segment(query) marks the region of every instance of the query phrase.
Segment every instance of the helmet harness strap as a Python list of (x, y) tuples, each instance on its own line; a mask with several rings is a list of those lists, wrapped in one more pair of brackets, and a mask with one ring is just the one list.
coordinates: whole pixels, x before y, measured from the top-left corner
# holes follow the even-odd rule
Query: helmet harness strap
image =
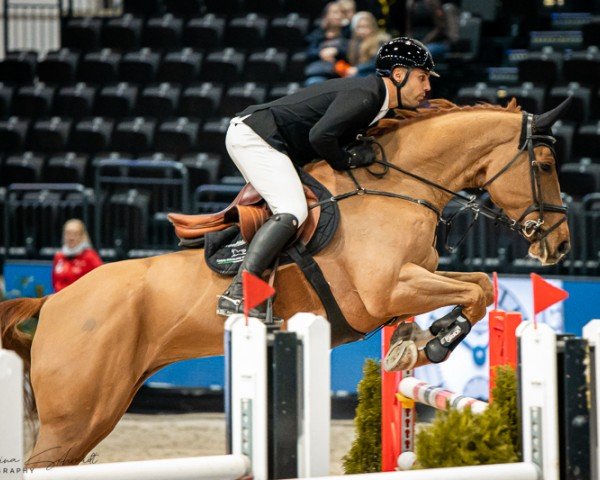
[[(403, 86), (408, 82), (409, 76), (413, 69), (413, 67), (404, 67), (407, 68), (406, 74), (401, 82), (396, 81), (394, 77), (393, 76), (393, 68), (392, 71), (389, 77), (393, 84), (396, 86), (397, 92), (398, 108), (402, 108), (401, 90)], [(396, 68), (398, 67), (393, 67)]]

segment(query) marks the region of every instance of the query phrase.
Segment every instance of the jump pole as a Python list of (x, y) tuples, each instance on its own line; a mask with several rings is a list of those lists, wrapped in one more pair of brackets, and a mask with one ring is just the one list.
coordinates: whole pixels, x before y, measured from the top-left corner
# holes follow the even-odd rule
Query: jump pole
[(589, 348), (589, 377), (591, 385), (590, 394), (591, 414), (590, 437), (592, 478), (600, 478), (600, 320), (596, 319), (589, 322), (583, 329), (583, 337), (587, 340)]

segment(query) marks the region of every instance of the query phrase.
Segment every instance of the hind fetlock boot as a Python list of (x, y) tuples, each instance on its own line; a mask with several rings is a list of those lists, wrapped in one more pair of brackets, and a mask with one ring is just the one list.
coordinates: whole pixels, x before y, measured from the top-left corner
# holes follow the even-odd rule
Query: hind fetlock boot
[[(298, 228), (298, 220), (294, 215), (281, 213), (270, 217), (256, 233), (249, 246), (245, 257), (239, 270), (228, 289), (218, 298), (217, 311), (219, 315), (227, 316), (243, 312), (243, 297), (242, 272), (247, 271), (259, 277), (271, 266), (287, 243), (294, 235)], [(260, 316), (260, 312), (252, 311), (253, 316)]]

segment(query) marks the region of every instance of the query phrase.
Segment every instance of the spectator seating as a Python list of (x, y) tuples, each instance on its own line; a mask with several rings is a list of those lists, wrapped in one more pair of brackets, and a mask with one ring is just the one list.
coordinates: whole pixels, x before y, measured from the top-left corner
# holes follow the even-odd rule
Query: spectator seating
[(563, 73), (566, 80), (572, 82), (578, 82), (585, 85), (592, 86), (598, 86), (600, 82), (600, 51), (597, 45), (588, 47), (586, 51), (570, 52), (565, 54), (563, 66)]
[(223, 93), (223, 89), (222, 85), (208, 82), (194, 85), (186, 88), (183, 92), (180, 100), (178, 114), (182, 116), (195, 117), (205, 119), (215, 115), (219, 107)]
[(540, 84), (549, 85), (554, 85), (559, 79), (561, 74), (563, 57), (561, 53), (555, 51), (549, 47), (539, 52), (534, 51), (527, 53), (524, 59), (518, 62), (518, 68), (519, 80), (523, 82), (527, 81)]
[(164, 6), (167, 12), (171, 13), (175, 15), (180, 15), (185, 17), (189, 17), (195, 15), (200, 15), (204, 10), (204, 2), (201, 0), (164, 0)]
[(162, 83), (157, 85), (153, 85), (145, 88), (140, 94), (138, 100), (136, 110), (136, 114), (140, 116), (154, 117), (160, 119), (172, 116), (177, 110), (181, 89), (180, 87), (167, 83)]
[(212, 52), (206, 56), (202, 72), (202, 79), (206, 81), (212, 81), (217, 82), (224, 81), (231, 81), (240, 77), (244, 69), (244, 65), (245, 55), (240, 51), (233, 48), (225, 48), (225, 49)]
[(298, 82), (291, 82), (287, 83), (279, 83), (274, 85), (270, 90), (266, 101), (271, 101), (290, 94), (294, 93), (300, 89), (301, 87)]
[(256, 48), (264, 45), (267, 30), (268, 22), (266, 17), (255, 13), (249, 13), (243, 16), (237, 16), (232, 18), (227, 27), (227, 44), (241, 48)]
[(109, 49), (103, 49), (102, 51), (87, 53), (84, 57), (80, 64), (78, 72), (78, 80), (84, 82), (99, 85), (118, 82), (118, 68), (120, 59), (120, 55), (116, 52)]
[(202, 17), (192, 18), (186, 25), (183, 34), (183, 44), (188, 47), (204, 49), (213, 49), (221, 46), (223, 41), (225, 29), (225, 18), (221, 16), (216, 16), (213, 12)]
[(108, 20), (102, 30), (102, 46), (106, 48), (123, 51), (129, 51), (139, 48), (141, 44), (141, 40), (143, 24), (143, 20), (130, 14), (125, 14), (123, 16)]
[(55, 98), (53, 111), (54, 115), (59, 116), (70, 117), (78, 119), (92, 115), (96, 92), (95, 88), (84, 83), (78, 83), (73, 86), (66, 86), (59, 89), (56, 94)]
[(265, 82), (265, 83), (281, 81), (283, 79), (287, 63), (287, 54), (283, 51), (273, 48), (268, 49), (250, 54), (247, 61), (245, 71), (245, 76), (248, 81), (257, 82)]
[(151, 150), (153, 146), (154, 131), (156, 126), (156, 120), (149, 118), (137, 117), (130, 120), (126, 120), (122, 121), (116, 125), (113, 134), (111, 144), (113, 150), (123, 151), (133, 154), (140, 154)]
[(165, 122), (157, 129), (155, 140), (155, 147), (158, 151), (170, 153), (177, 155), (182, 155), (197, 148), (197, 142), (200, 126), (200, 122), (181, 117), (176, 120)]
[(282, 47), (288, 49), (300, 49), (304, 47), (305, 43), (305, 38), (309, 30), (309, 17), (302, 16), (297, 13), (288, 13), (290, 14), (274, 17), (271, 21), (268, 36), (269, 44), (278, 47)]
[(590, 88), (583, 86), (576, 82), (572, 82), (565, 86), (552, 87), (548, 96), (546, 108), (551, 109), (558, 105), (568, 97), (572, 97), (572, 102), (570, 107), (563, 117), (564, 120), (571, 120), (579, 124), (585, 122), (589, 119), (591, 106), (592, 92)]
[(62, 46), (71, 49), (83, 51), (92, 51), (100, 48), (102, 23), (101, 19), (87, 16), (83, 17), (74, 17), (66, 19), (63, 29), (62, 42)]
[(251, 105), (263, 103), (266, 101), (266, 96), (267, 90), (264, 86), (251, 82), (233, 84), (227, 91), (223, 98), (220, 108), (220, 114), (224, 116), (232, 117), (246, 108)]
[(5, 57), (0, 63), (0, 81), (7, 84), (17, 86), (29, 85), (33, 83), (36, 74), (37, 60), (37, 55), (35, 52), (21, 51), (16, 52), (8, 52)]
[(58, 117), (52, 117), (48, 119), (38, 120), (33, 123), (27, 142), (28, 148), (50, 153), (66, 150), (67, 146), (72, 124), (72, 120)]
[(166, 51), (180, 47), (183, 30), (183, 19), (175, 17), (171, 14), (167, 14), (162, 16), (149, 19), (145, 27), (143, 38), (143, 42), (144, 46), (157, 50), (164, 50)]
[(114, 122), (110, 118), (94, 117), (79, 122), (75, 125), (72, 132), (69, 146), (69, 150), (92, 154), (107, 150), (109, 148)]
[(158, 70), (160, 62), (160, 54), (147, 48), (141, 50), (124, 54), (119, 65), (119, 77), (120, 81), (141, 84), (152, 82), (155, 80), (155, 76)]
[(62, 152), (48, 158), (44, 171), (42, 181), (49, 183), (68, 183), (91, 184), (90, 179), (87, 173), (88, 165), (88, 156), (74, 152)]
[(138, 87), (124, 82), (102, 88), (98, 94), (98, 98), (94, 109), (95, 115), (113, 118), (118, 118), (132, 115), (134, 107), (136, 103), (138, 94)]
[(4, 161), (2, 177), (0, 181), (0, 185), (7, 186), (13, 183), (32, 183), (39, 182), (42, 177), (42, 171), (44, 163), (44, 158), (41, 154), (29, 151), (8, 156)]
[(30, 123), (29, 120), (22, 118), (13, 116), (4, 121), (0, 121), (0, 151), (5, 152), (13, 152), (21, 150), (24, 148), (26, 136), (27, 135)]
[(600, 150), (600, 119), (599, 121), (582, 125), (577, 131), (577, 135), (574, 140), (573, 152), (576, 157), (598, 157)]
[(39, 81), (49, 84), (60, 85), (67, 85), (71, 84), (75, 81), (79, 58), (79, 54), (72, 50), (65, 48), (54, 52), (49, 52), (43, 57), (39, 61), (37, 65), (37, 74)]
[(0, 118), (5, 118), (9, 113), (11, 109), (14, 90), (13, 87), (0, 83)]
[(185, 48), (182, 50), (168, 53), (164, 58), (160, 66), (157, 76), (157, 81), (162, 82), (167, 82), (185, 84), (189, 84), (198, 80), (202, 62), (202, 54), (190, 48)]
[(39, 83), (33, 86), (25, 86), (19, 89), (13, 99), (12, 114), (18, 116), (33, 118), (38, 116), (42, 117), (49, 114), (52, 109), (55, 89), (42, 83)]

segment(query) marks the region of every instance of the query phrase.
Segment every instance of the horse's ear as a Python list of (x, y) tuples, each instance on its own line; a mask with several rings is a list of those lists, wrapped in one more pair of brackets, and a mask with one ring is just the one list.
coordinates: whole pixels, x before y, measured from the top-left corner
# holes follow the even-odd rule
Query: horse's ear
[(569, 108), (572, 102), (572, 96), (568, 96), (563, 102), (553, 109), (549, 111), (539, 115), (534, 115), (534, 127), (536, 131), (544, 131), (549, 129)]

